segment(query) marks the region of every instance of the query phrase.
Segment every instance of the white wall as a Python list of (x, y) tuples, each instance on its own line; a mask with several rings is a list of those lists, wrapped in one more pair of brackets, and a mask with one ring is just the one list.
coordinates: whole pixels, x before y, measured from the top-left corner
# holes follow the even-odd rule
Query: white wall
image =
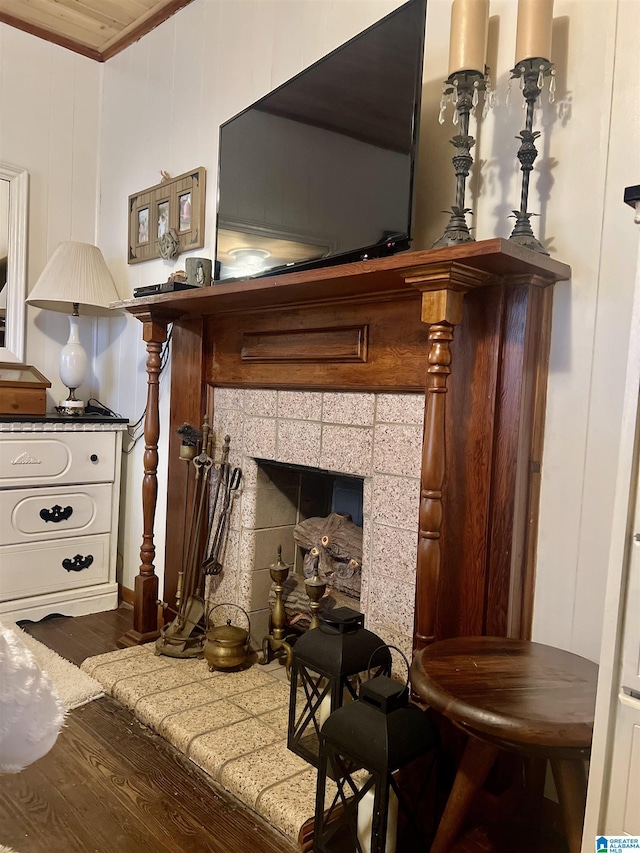
[[(102, 69), (97, 63), (0, 23), (0, 160), (29, 170), (28, 291), (32, 288), (47, 260), (60, 242), (67, 240), (94, 242), (96, 229), (101, 85)], [(69, 325), (65, 315), (27, 308), (26, 361), (36, 366), (53, 383), (48, 402), (50, 410), (66, 394), (58, 376), (59, 351), (68, 337)], [(93, 345), (94, 320), (82, 320), (81, 336), (89, 353)], [(91, 391), (90, 379), (84, 391)]]
[[(0, 258), (6, 257), (8, 248), (9, 198), (9, 181), (0, 180)], [(2, 279), (0, 282), (0, 286), (4, 284), (6, 280)]]

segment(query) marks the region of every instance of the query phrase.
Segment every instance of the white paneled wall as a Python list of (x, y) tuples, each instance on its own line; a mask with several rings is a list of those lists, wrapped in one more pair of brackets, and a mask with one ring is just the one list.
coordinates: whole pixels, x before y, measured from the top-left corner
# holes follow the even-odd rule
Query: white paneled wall
[[(94, 242), (96, 229), (102, 69), (97, 63), (0, 23), (0, 160), (26, 168), (30, 175), (28, 252), (28, 290), (32, 287), (49, 257), (61, 241), (74, 240)], [(58, 352), (68, 337), (69, 326), (65, 315), (28, 308), (27, 359), (51, 380), (50, 409), (65, 392), (58, 377)], [(89, 353), (93, 348), (94, 321), (87, 318), (82, 322), (81, 335)]]

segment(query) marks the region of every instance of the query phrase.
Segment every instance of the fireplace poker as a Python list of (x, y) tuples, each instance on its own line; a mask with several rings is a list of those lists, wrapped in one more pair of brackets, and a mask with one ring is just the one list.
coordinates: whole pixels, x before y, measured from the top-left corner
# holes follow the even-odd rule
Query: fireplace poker
[(233, 504), (233, 499), (239, 487), (242, 475), (242, 469), (236, 466), (231, 472), (223, 496), (223, 500), (211, 549), (209, 555), (202, 564), (202, 570), (205, 575), (218, 575), (223, 568), (221, 560), (223, 547), (228, 531)]
[[(185, 535), (187, 528), (187, 513), (191, 466), (189, 464), (197, 454), (197, 447), (202, 438), (202, 432), (189, 423), (185, 423), (176, 431), (180, 435), (181, 443), (179, 456), (187, 465), (185, 479), (182, 526), (183, 536)], [(179, 610), (183, 592), (184, 576), (184, 569), (182, 566), (178, 574), (176, 592), (175, 596), (176, 606)], [(183, 542), (183, 553), (185, 544), (188, 552), (188, 542)]]
[(229, 477), (229, 465), (228, 461), (230, 449), (230, 436), (226, 435), (224, 441), (221, 457), (221, 461), (217, 471), (215, 486), (209, 509), (210, 516), (206, 543), (205, 554), (211, 553), (212, 547), (212, 539), (214, 532), (214, 521), (218, 507), (218, 503), (222, 486), (226, 488)]
[(191, 528), (183, 593), (180, 608), (180, 619), (184, 619), (188, 608), (196, 590), (195, 580), (197, 547), (202, 529), (202, 523), (204, 503), (209, 477), (210, 470), (213, 464), (213, 460), (209, 454), (211, 447), (211, 441), (208, 422), (206, 420), (203, 429), (202, 449), (200, 454), (193, 459), (193, 464), (196, 470), (194, 486), (194, 511)]

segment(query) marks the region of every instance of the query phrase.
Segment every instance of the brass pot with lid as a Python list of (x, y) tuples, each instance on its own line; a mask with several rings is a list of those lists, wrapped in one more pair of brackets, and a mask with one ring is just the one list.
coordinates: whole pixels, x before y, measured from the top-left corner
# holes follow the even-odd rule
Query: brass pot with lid
[[(209, 627), (206, 632), (206, 638), (204, 648), (204, 655), (210, 670), (231, 670), (244, 666), (247, 661), (249, 649), (250, 622), (249, 617), (245, 610), (237, 605), (230, 603), (223, 603), (213, 607), (208, 616)], [(212, 615), (214, 611), (222, 607), (232, 607), (241, 611), (247, 619), (247, 629), (232, 624), (230, 618), (226, 620), (226, 624), (217, 626), (213, 625)]]

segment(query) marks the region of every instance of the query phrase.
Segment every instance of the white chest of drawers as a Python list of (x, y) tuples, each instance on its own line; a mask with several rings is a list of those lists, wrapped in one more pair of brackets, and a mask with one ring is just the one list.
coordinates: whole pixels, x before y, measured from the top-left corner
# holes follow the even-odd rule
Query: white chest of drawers
[(0, 422), (0, 621), (37, 620), (54, 613), (73, 616), (114, 609), (118, 603), (116, 568), (122, 436), (127, 422), (101, 418), (64, 419), (51, 416), (32, 420)]

